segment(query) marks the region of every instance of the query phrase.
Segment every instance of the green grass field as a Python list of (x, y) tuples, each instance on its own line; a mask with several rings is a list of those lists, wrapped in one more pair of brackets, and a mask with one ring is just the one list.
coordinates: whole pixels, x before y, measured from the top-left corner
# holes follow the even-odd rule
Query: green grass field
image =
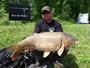
[[(73, 36), (79, 40), (79, 44), (71, 47), (69, 50), (69, 51), (67, 55), (68, 56), (65, 56), (61, 62), (62, 63), (63, 63), (66, 68), (89, 68), (90, 66), (90, 25), (88, 24), (65, 24), (61, 23), (64, 31), (65, 32)], [(25, 36), (33, 34), (33, 30), (34, 30), (35, 23), (30, 23), (26, 24), (22, 24), (22, 25), (20, 24), (16, 26), (15, 25), (9, 26), (11, 25), (7, 26), (0, 26), (0, 49), (7, 47), (17, 42), (18, 42), (24, 38)]]

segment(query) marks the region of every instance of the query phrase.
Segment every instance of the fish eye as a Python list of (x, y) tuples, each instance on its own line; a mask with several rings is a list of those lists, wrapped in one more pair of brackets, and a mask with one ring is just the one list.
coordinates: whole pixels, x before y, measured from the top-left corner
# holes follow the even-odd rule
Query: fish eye
[(76, 41), (76, 39), (72, 38), (69, 39), (72, 41)]

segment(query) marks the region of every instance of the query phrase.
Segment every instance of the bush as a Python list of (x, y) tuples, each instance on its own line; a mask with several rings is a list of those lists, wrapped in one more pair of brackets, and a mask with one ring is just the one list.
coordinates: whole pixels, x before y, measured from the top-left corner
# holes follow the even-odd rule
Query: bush
[(62, 7), (60, 18), (62, 18), (64, 20), (70, 20), (71, 9), (69, 4), (65, 2), (63, 4), (63, 9)]

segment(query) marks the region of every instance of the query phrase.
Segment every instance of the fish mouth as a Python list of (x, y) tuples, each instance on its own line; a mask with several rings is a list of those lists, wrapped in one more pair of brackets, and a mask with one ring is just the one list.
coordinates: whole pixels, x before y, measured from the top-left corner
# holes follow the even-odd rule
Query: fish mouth
[(64, 46), (65, 49), (69, 48), (69, 46)]
[(77, 44), (80, 42), (77, 40), (74, 42)]

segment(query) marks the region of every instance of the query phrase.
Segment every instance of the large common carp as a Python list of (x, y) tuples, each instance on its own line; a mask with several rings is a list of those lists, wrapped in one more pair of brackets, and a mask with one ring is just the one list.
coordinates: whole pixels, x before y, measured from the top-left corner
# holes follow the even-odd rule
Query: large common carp
[(23, 40), (7, 48), (6, 51), (13, 53), (12, 54), (11, 58), (12, 56), (12, 61), (14, 61), (19, 54), (20, 54), (22, 50), (27, 49), (35, 49), (40, 51), (44, 51), (43, 58), (47, 57), (50, 53), (50, 52), (54, 52), (57, 51), (58, 55), (61, 56), (64, 50), (64, 48), (66, 48), (70, 47), (70, 46), (78, 43), (78, 40), (71, 36), (63, 32), (45, 32), (43, 33), (35, 34), (30, 36)]

